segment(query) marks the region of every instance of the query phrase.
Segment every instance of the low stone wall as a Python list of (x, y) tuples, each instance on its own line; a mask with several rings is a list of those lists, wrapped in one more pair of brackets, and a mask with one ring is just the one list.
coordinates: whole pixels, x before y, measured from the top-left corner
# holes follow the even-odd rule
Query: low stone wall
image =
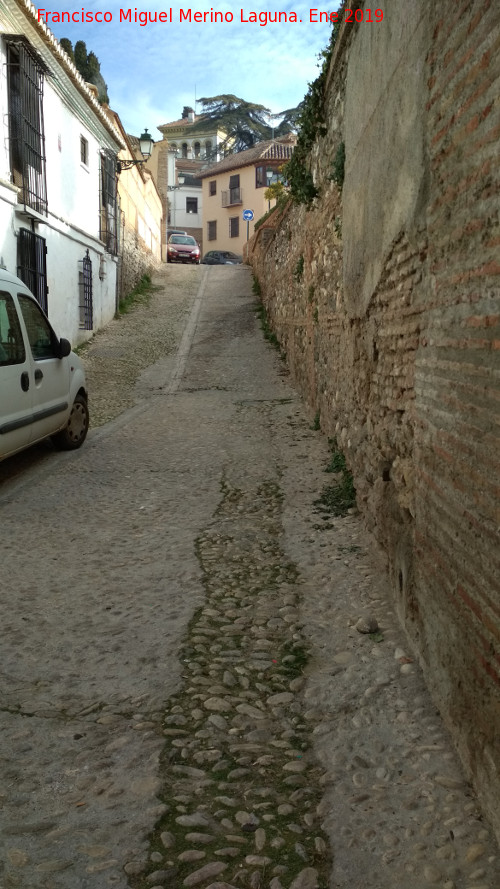
[[(257, 232), (248, 249), (271, 324), (285, 353), (293, 377), (327, 435), (337, 437), (354, 474), (359, 506), (368, 524), (387, 554), (397, 610), (420, 655), (429, 686), (500, 836), (500, 538), (498, 429), (500, 400), (499, 191), (498, 172), (500, 23), (494, 3), (418, 0), (409, 7), (395, 0), (385, 0), (383, 24), (344, 26), (327, 83), (327, 133), (314, 145), (311, 169), (320, 194), (311, 207), (288, 206), (275, 229)], [(346, 166), (342, 192), (330, 178), (339, 143), (345, 142)]]
[(123, 233), (123, 247), (119, 271), (119, 285), (118, 289), (119, 299), (123, 300), (137, 285), (145, 274), (152, 274), (161, 264), (159, 260), (155, 258), (138, 236), (135, 230), (125, 225)]

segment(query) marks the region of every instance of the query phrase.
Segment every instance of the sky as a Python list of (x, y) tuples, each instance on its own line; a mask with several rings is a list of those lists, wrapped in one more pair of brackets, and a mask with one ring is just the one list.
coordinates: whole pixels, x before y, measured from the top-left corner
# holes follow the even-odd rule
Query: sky
[[(202, 108), (194, 99), (222, 94), (233, 94), (248, 101), (264, 105), (274, 114), (298, 105), (319, 73), (318, 56), (328, 43), (332, 25), (324, 21), (311, 21), (311, 7), (301, 3), (252, 1), (247, 7), (226, 2), (204, 5), (167, 6), (156, 0), (147, 0), (144, 5), (131, 6), (110, 0), (45, 0), (46, 7), (35, 1), (35, 9), (51, 13), (43, 19), (58, 39), (66, 37), (74, 44), (79, 40), (85, 41), (88, 52), (93, 51), (99, 59), (102, 74), (107, 85), (111, 108), (118, 113), (127, 132), (138, 135), (146, 126), (156, 140), (162, 137), (156, 126), (180, 119), (184, 105), (194, 107), (199, 114)], [(251, 21), (251, 12), (273, 14), (277, 12), (295, 13), (298, 20), (263, 24)], [(52, 14), (66, 12), (81, 20), (83, 11), (87, 15), (101, 14), (112, 21), (56, 22)], [(144, 26), (134, 20), (135, 15), (165, 11), (169, 17), (171, 9), (173, 22), (149, 22)], [(318, 11), (329, 13), (339, 8), (338, 0), (318, 7)], [(224, 14), (229, 21), (210, 21), (211, 12)], [(132, 21), (120, 20), (120, 9), (126, 13), (130, 8)], [(194, 12), (207, 13), (205, 21), (194, 22)], [(191, 20), (181, 19), (181, 9), (185, 18), (191, 9)]]

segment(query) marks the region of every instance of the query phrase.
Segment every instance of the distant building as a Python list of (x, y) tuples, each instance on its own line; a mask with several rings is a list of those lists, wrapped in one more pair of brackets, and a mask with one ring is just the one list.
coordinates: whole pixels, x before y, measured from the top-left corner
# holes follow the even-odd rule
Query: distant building
[(248, 225), (248, 237), (252, 237), (255, 221), (262, 217), (273, 203), (267, 201), (264, 195), (269, 184), (281, 178), (280, 168), (291, 158), (296, 142), (296, 138), (292, 133), (278, 139), (258, 143), (248, 150), (229, 155), (218, 163), (203, 169), (201, 173), (204, 214), (204, 252), (211, 249), (229, 250), (241, 254), (247, 238), (247, 223), (243, 218), (244, 209), (253, 210), (254, 218)]
[[(201, 244), (203, 239), (202, 190), (199, 174), (204, 166), (220, 159), (220, 147), (227, 135), (220, 128), (203, 134), (192, 132), (204, 117), (196, 114), (193, 109), (185, 106), (180, 119), (157, 127), (164, 138), (155, 144), (152, 157), (148, 163), (148, 167), (153, 173), (162, 201), (163, 215), (162, 238), (162, 257), (166, 258), (167, 233), (169, 229), (178, 228), (195, 237)], [(181, 185), (179, 179), (183, 180)]]

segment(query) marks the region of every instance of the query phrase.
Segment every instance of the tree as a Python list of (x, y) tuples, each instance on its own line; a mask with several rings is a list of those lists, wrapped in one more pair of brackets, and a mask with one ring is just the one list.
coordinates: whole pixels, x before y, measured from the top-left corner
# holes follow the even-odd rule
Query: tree
[(231, 94), (224, 94), (218, 96), (196, 100), (202, 107), (201, 118), (190, 132), (194, 135), (212, 132), (216, 127), (226, 133), (225, 138), (218, 147), (224, 154), (242, 151), (252, 147), (258, 142), (271, 139), (273, 135), (280, 136), (294, 129), (291, 122), (296, 109), (291, 109), (283, 113), (285, 116), (276, 130), (269, 125), (270, 113), (269, 109), (262, 105), (248, 102)]
[(107, 90), (107, 86), (100, 71), (100, 64), (98, 58), (91, 50), (88, 54), (85, 41), (77, 41), (73, 50), (71, 41), (66, 38), (62, 38), (60, 42), (62, 47), (74, 63), (77, 69), (85, 81), (94, 85), (98, 88), (98, 98), (100, 103), (109, 103), (109, 99)]
[(62, 38), (60, 41), (60, 45), (69, 57), (74, 64), (74, 56), (72, 44), (70, 40), (66, 38)]

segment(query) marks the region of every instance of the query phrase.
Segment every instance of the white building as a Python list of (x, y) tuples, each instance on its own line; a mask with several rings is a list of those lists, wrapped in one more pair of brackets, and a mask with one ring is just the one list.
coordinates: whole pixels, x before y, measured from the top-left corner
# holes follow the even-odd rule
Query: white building
[(226, 140), (226, 133), (214, 127), (212, 132), (197, 133), (197, 127), (203, 120), (203, 115), (196, 115), (193, 109), (185, 106), (181, 119), (158, 126), (163, 139), (155, 144), (152, 158), (148, 164), (152, 172), (162, 199), (164, 220), (162, 236), (162, 255), (166, 259), (166, 246), (169, 229), (181, 229), (194, 236), (202, 245), (203, 231), (202, 183), (198, 177), (203, 167), (220, 159), (221, 144)]
[(65, 336), (74, 343), (83, 340), (113, 317), (116, 305), (116, 268), (118, 249), (118, 215), (116, 173), (116, 155), (124, 146), (120, 135), (48, 28), (37, 20), (37, 10), (28, 0), (0, 0), (0, 254), (6, 267), (25, 281), (47, 312), (59, 336)]

